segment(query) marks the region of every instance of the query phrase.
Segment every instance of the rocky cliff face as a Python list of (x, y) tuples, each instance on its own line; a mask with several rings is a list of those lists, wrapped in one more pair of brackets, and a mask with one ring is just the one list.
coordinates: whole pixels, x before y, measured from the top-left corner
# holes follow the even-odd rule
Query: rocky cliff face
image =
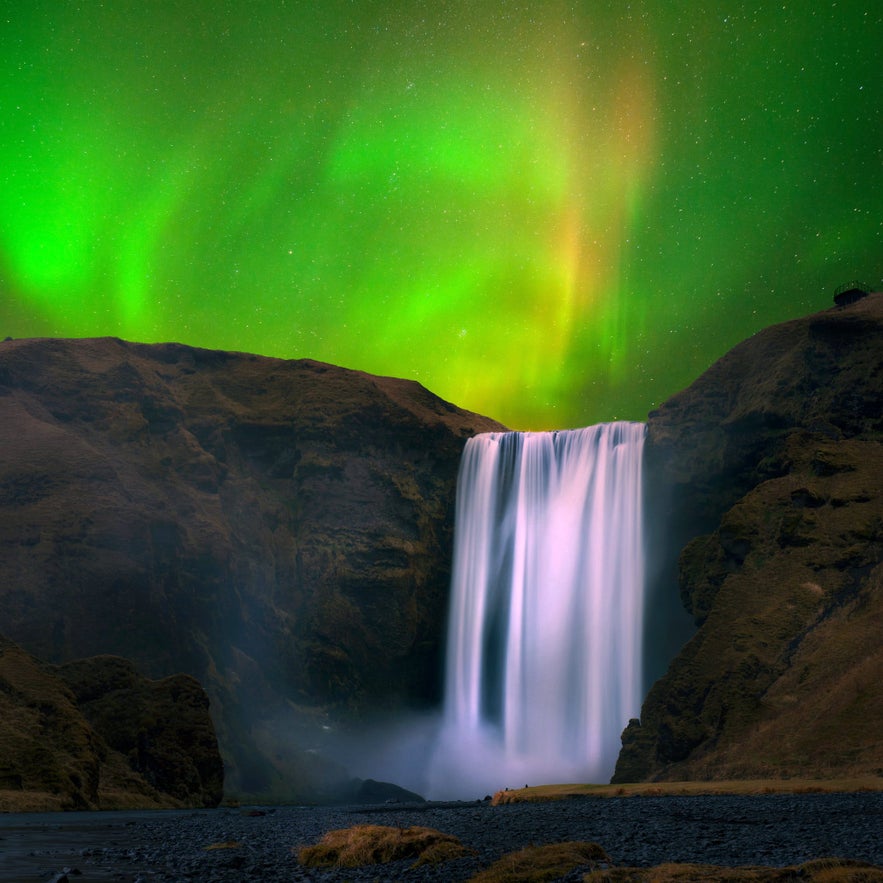
[(218, 805), (223, 791), (223, 768), (205, 693), (193, 678), (181, 674), (154, 682), (139, 675), (130, 662), (114, 657), (87, 658), (57, 668), (37, 660), (12, 642), (0, 637), (0, 810), (158, 808)]
[(681, 599), (695, 620), (696, 632), (648, 694), (640, 719), (627, 727), (614, 781), (804, 775), (883, 774), (883, 690), (883, 653), (879, 637), (883, 632), (883, 294), (873, 294), (858, 302), (765, 330), (734, 349), (691, 386), (650, 415), (646, 450), (649, 500), (657, 547), (682, 549), (678, 570)]
[(491, 420), (454, 408), (415, 383), (378, 377), (308, 361), (287, 361), (173, 345), (140, 345), (102, 340), (11, 340), (0, 344), (0, 620), (7, 635), (35, 654), (56, 663), (98, 653), (128, 657), (153, 678), (183, 670), (199, 679), (209, 692), (232, 791), (289, 797), (314, 796), (343, 774), (321, 751), (328, 733), (380, 710), (428, 705), (439, 699), (441, 639), (447, 599), (455, 481), (463, 443), (476, 432), (502, 428)]

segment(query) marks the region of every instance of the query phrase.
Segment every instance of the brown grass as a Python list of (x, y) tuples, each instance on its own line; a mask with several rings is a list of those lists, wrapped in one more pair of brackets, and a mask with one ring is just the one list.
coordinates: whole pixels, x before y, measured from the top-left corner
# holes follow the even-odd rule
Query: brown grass
[(615, 868), (592, 871), (583, 877), (584, 883), (596, 883), (600, 881), (612, 881), (616, 883), (702, 883), (706, 881), (727, 881), (731, 883), (748, 883), (752, 881), (764, 881), (769, 882), (802, 880), (811, 883), (881, 883), (883, 879), (883, 869), (861, 862), (845, 859), (825, 858), (810, 861), (800, 865), (782, 868), (758, 867), (751, 866), (731, 868), (707, 865), (681, 864), (665, 864), (650, 868)]
[[(68, 811), (75, 809), (68, 795), (40, 791), (0, 790), (0, 813), (28, 813)], [(180, 808), (187, 805), (158, 794), (159, 799), (153, 799), (148, 795), (134, 791), (103, 790), (99, 791), (99, 804), (97, 808), (103, 811), (117, 811), (172, 809)]]
[(62, 795), (39, 791), (0, 790), (0, 813), (50, 812), (55, 812), (69, 809), (69, 801)]
[(457, 838), (430, 828), (414, 826), (407, 828), (372, 825), (359, 825), (351, 828), (334, 830), (326, 833), (318, 844), (301, 848), (298, 853), (300, 863), (309, 867), (357, 867), (415, 858), (414, 867), (424, 864), (436, 864), (470, 854)]
[(591, 872), (583, 877), (583, 883), (596, 883), (596, 881), (613, 881), (613, 883), (699, 883), (699, 881), (728, 881), (732, 883), (747, 883), (753, 881), (794, 880), (793, 869), (779, 869), (748, 867), (733, 868), (695, 864), (667, 864), (649, 868), (616, 868)]
[(540, 883), (558, 879), (576, 868), (588, 865), (596, 868), (599, 863), (610, 864), (610, 858), (600, 845), (589, 842), (567, 842), (540, 846), (532, 846), (504, 856), (488, 868), (471, 878), (471, 883)]
[(497, 792), (493, 798), (493, 805), (522, 802), (538, 802), (578, 797), (608, 797), (710, 795), (753, 795), (777, 793), (801, 793), (883, 791), (883, 777), (864, 776), (854, 778), (828, 779), (760, 779), (720, 781), (694, 781), (639, 783), (610, 785), (604, 784), (571, 784), (545, 785)]

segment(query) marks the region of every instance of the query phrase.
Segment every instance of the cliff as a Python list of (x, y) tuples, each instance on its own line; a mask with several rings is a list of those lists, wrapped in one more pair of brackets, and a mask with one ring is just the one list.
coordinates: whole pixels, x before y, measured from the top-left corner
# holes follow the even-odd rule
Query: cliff
[(0, 621), (6, 635), (39, 657), (57, 664), (97, 653), (127, 657), (152, 678), (185, 671), (206, 686), (232, 792), (283, 798), (316, 797), (346, 778), (324, 747), (342, 729), (357, 730), (373, 713), (430, 706), (440, 698), (441, 646), (448, 591), (455, 483), (462, 445), (475, 432), (501, 428), (496, 422), (455, 408), (413, 382), (377, 377), (309, 361), (288, 361), (175, 345), (138, 345), (114, 339), (66, 340), (43, 339), (0, 342)]
[(26, 810), (200, 807), (218, 805), (223, 791), (223, 769), (205, 693), (193, 678), (180, 674), (156, 682), (142, 677), (128, 661), (112, 657), (89, 658), (58, 667), (42, 662), (0, 636), (0, 810)]
[[(856, 775), (880, 775), (883, 768), (883, 653), (879, 639), (883, 631), (883, 294), (872, 294), (861, 301), (764, 330), (731, 351), (689, 387), (649, 416), (646, 455), (651, 532), (655, 549), (681, 549), (676, 573), (682, 602), (693, 618), (696, 631), (648, 694), (639, 719), (627, 727), (614, 781)], [(674, 582), (663, 561), (661, 582)]]

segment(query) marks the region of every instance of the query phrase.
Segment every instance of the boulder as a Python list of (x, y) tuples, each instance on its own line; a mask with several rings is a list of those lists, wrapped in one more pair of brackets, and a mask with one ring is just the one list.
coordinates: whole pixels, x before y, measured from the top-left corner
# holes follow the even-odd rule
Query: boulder
[(3, 810), (156, 808), (216, 806), (223, 792), (223, 769), (205, 692), (189, 676), (177, 675), (158, 682), (145, 679), (125, 660), (107, 657), (80, 660), (58, 668), (38, 660), (7, 639), (0, 637), (0, 806)]
[(403, 803), (424, 803), (425, 799), (421, 795), (403, 788), (393, 783), (386, 782), (369, 779), (363, 780), (357, 779), (352, 782), (352, 802), (356, 804)]
[(56, 668), (57, 675), (70, 688), (81, 714), (109, 748), (126, 758), (127, 766), (152, 788), (183, 803), (215, 807), (223, 796), (223, 768), (206, 693), (192, 676), (180, 674), (154, 681), (142, 677), (128, 660), (111, 656), (99, 656), (67, 663)]

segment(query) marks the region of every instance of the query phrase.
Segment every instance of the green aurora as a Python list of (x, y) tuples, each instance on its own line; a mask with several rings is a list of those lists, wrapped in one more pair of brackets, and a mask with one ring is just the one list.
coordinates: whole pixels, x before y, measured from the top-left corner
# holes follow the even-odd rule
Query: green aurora
[(736, 343), (762, 327), (829, 306), (834, 287), (855, 277), (879, 286), (883, 256), (882, 11), (877, 2), (542, 2), (343, 2), (168, 2), (7, 0), (0, 9), (0, 336), (119, 336), (322, 361), (417, 380), (446, 399), (519, 428), (544, 429), (643, 417)]

